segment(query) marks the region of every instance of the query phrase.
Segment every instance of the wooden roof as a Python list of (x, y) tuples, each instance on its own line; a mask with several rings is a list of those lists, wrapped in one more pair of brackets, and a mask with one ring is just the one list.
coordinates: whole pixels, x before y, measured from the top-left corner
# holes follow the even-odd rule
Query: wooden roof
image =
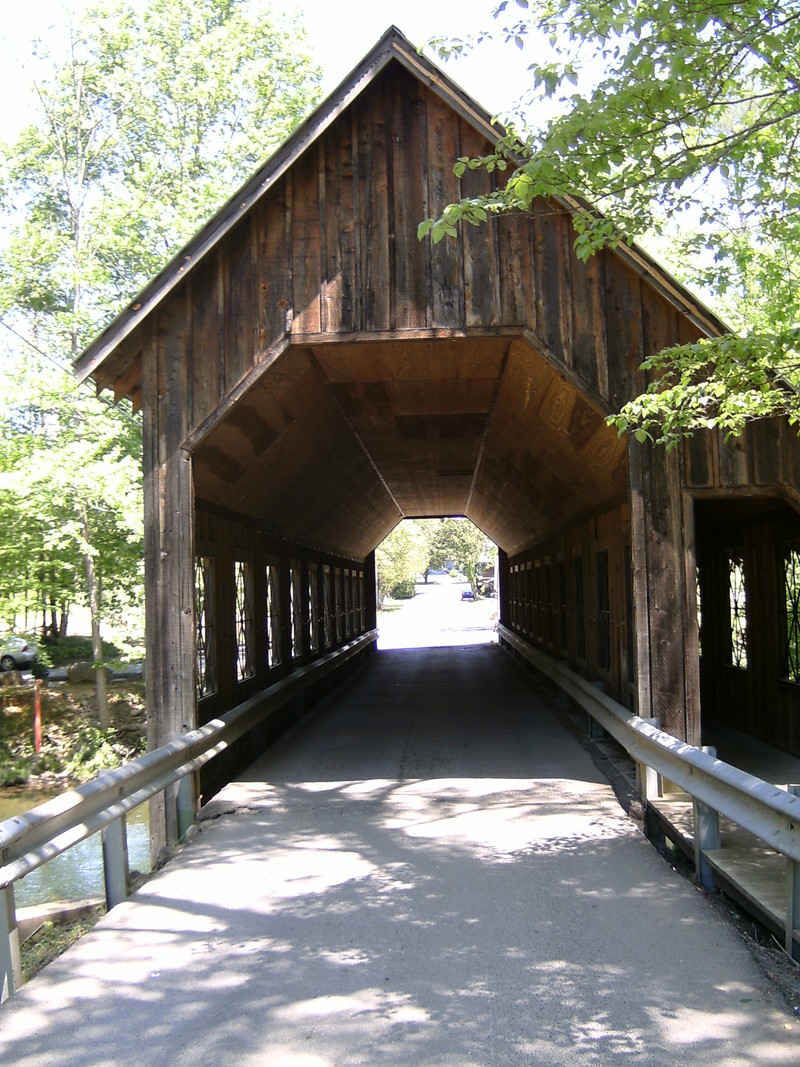
[(347, 80), (78, 359), (76, 373), (141, 404), (151, 425), (171, 419), (171, 432), (192, 452), (197, 497), (293, 538), (362, 559), (403, 516), (466, 514), (511, 554), (624, 497), (627, 485), (626, 446), (605, 424), (603, 416), (643, 386), (637, 369), (644, 356), (676, 341), (722, 331), (721, 323), (636, 247), (603, 252), (584, 266), (571, 253), (570, 202), (540, 202), (529, 215), (504, 218), (434, 247), (416, 239), (417, 223), (455, 199), (488, 191), (496, 177), (470, 171), (459, 181), (451, 169), (458, 155), (488, 153), (498, 136), (489, 116), (394, 29), (390, 29)]
[[(372, 50), (341, 85), (327, 98), (250, 180), (237, 191), (208, 223), (195, 236), (98, 336), (74, 362), (77, 379), (95, 378), (100, 388), (112, 386), (118, 399), (135, 394), (140, 383), (134, 370), (126, 363), (122, 373), (115, 373), (114, 361), (120, 346), (174, 288), (184, 282), (187, 275), (295, 162), (302, 154), (375, 79), (390, 61), (395, 60), (407, 68), (493, 145), (503, 131), (487, 112), (415, 48), (396, 27), (390, 27)], [(695, 324), (703, 334), (727, 332), (721, 321), (639, 247), (622, 245), (615, 251)], [(578, 206), (578, 199), (565, 198), (561, 201), (569, 211)]]

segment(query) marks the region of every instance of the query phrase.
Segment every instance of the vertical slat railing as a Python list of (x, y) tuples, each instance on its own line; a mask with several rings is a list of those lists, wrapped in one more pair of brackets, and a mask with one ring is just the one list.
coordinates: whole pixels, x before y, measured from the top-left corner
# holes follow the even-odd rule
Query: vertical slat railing
[(374, 647), (378, 631), (373, 629), (335, 650), (316, 659), (220, 717), (121, 767), (98, 775), (95, 779), (48, 801), (38, 807), (0, 823), (0, 949), (1, 1003), (16, 990), (21, 980), (20, 950), (13, 883), (95, 832), (101, 832), (106, 898), (109, 909), (126, 898), (130, 889), (125, 814), (165, 790), (177, 787), (178, 825), (183, 835), (195, 819), (190, 775), (278, 709), (348, 661)]

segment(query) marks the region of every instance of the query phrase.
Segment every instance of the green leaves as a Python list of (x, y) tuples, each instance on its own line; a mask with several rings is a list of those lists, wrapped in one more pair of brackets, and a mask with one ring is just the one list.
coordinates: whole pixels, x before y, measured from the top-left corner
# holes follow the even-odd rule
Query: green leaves
[[(154, 275), (307, 114), (319, 96), (319, 74), (306, 55), (302, 34), (291, 21), (275, 20), (263, 7), (234, 0), (149, 0), (134, 6), (123, 2), (93, 11), (67, 32), (59, 61), (39, 57), (38, 115), (0, 161), (0, 191), (10, 211), (0, 254), (0, 314), (16, 334), (2, 333), (11, 346), (3, 366), (4, 398), (0, 419), (4, 461), (0, 456), (0, 612), (11, 618), (18, 610), (85, 597), (83, 562), (92, 559), (102, 583), (105, 611), (119, 611), (142, 593), (140, 423), (129, 414), (76, 390), (68, 365), (91, 338)], [(47, 357), (30, 364), (32, 348), (18, 338), (26, 338)]]
[[(546, 0), (521, 14), (509, 3), (497, 10), (506, 41), (536, 40), (530, 67), (532, 87), (525, 116), (532, 128), (503, 138), (494, 156), (457, 161), (457, 176), (503, 158), (515, 169), (504, 187), (477, 202), (486, 214), (532, 209), (541, 198), (570, 195), (591, 205), (574, 216), (575, 252), (585, 262), (600, 249), (636, 239), (673, 243), (672, 267), (682, 280), (701, 288), (747, 340), (738, 343), (736, 359), (719, 346), (714, 356), (696, 353), (706, 376), (702, 389), (691, 377), (682, 352), (671, 350), (670, 387), (662, 380), (657, 403), (650, 397), (629, 425), (658, 441), (672, 442), (677, 434), (710, 422), (736, 434), (748, 421), (781, 412), (795, 418), (795, 371), (787, 371), (784, 329), (800, 321), (800, 154), (796, 151), (800, 114), (800, 0), (782, 0), (766, 6), (749, 0), (734, 4), (711, 4), (704, 0), (607, 0)], [(423, 232), (438, 239), (479, 218), (473, 202), (445, 220), (449, 208)], [(534, 125), (545, 101), (559, 105), (555, 118), (545, 125)]]
[(800, 417), (800, 348), (797, 328), (753, 334), (742, 338), (729, 335), (665, 349), (645, 362), (642, 368), (651, 379), (646, 392), (623, 406), (619, 414), (607, 419), (621, 433), (632, 433), (641, 442), (648, 439), (673, 448), (680, 439), (700, 429), (721, 429), (728, 435), (739, 435), (749, 421), (783, 415), (795, 423)]

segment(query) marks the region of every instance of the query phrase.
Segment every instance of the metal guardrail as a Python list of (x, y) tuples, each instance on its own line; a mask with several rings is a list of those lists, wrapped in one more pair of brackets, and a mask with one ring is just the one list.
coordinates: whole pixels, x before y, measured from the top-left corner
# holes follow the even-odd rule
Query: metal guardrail
[(638, 763), (650, 768), (692, 796), (695, 802), (695, 846), (698, 878), (705, 883), (703, 853), (718, 836), (718, 817), (722, 814), (786, 857), (786, 950), (794, 954), (794, 931), (800, 928), (800, 797), (728, 764), (709, 753), (679, 740), (624, 708), (583, 677), (532, 646), (502, 624), (497, 627), (500, 639), (553, 681), (607, 731)]
[(16, 881), (99, 830), (103, 832), (103, 856), (108, 907), (127, 897), (127, 858), (123, 815), (194, 772), (294, 697), (344, 664), (376, 641), (378, 630), (371, 630), (355, 640), (298, 669), (285, 678), (203, 726), (189, 732), (119, 768), (100, 773), (96, 778), (0, 824), (0, 1002), (6, 999), (20, 982), (19, 945), (13, 888)]

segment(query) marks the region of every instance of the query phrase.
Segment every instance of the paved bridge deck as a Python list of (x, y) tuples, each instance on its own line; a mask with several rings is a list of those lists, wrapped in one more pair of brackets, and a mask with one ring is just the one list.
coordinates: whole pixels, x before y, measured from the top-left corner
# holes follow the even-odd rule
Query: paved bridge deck
[(526, 677), (497, 646), (378, 652), (338, 698), (309, 717), (208, 805), (200, 836), (136, 894), (0, 1009), (0, 1062), (26, 1066), (136, 1063), (149, 1065), (250, 1064), (266, 1067), (335, 1067), (354, 1064), (462, 1066), (539, 1064), (744, 1065), (797, 1063), (798, 1026), (780, 997), (764, 980), (738, 936), (689, 883), (675, 875), (626, 817), (588, 755), (538, 700)]

